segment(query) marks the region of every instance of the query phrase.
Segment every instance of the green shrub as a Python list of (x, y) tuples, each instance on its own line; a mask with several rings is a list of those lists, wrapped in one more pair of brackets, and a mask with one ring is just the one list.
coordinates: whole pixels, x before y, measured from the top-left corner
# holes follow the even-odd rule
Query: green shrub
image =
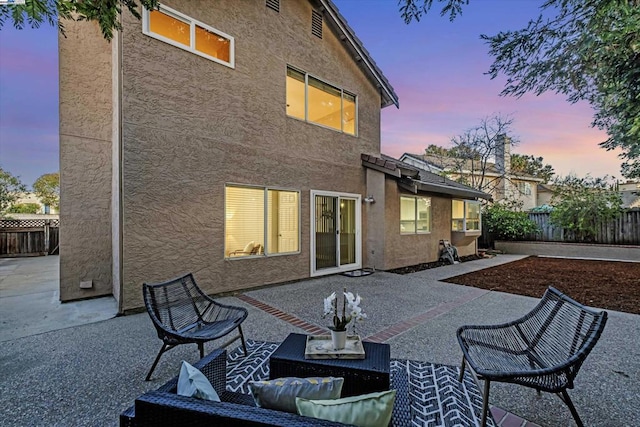
[(33, 214), (39, 213), (40, 206), (36, 203), (24, 203), (22, 204), (16, 204), (11, 206), (7, 211), (9, 213)]
[(511, 201), (503, 201), (486, 205), (483, 211), (483, 226), (485, 230), (493, 235), (495, 239), (506, 240), (517, 240), (522, 239), (529, 235), (539, 231), (537, 224), (529, 218), (528, 214), (522, 210), (522, 203)]

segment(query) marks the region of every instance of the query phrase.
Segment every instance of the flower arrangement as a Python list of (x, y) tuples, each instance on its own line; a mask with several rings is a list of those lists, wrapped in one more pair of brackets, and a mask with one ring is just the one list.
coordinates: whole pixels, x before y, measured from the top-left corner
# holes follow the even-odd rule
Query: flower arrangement
[(324, 299), (324, 309), (323, 318), (328, 315), (332, 315), (333, 325), (328, 328), (334, 331), (345, 331), (351, 321), (358, 322), (364, 320), (367, 316), (363, 311), (360, 305), (362, 299), (357, 293), (354, 297), (353, 293), (347, 291), (346, 286), (343, 291), (342, 312), (339, 316), (338, 307), (338, 299), (336, 293), (334, 292), (328, 297)]

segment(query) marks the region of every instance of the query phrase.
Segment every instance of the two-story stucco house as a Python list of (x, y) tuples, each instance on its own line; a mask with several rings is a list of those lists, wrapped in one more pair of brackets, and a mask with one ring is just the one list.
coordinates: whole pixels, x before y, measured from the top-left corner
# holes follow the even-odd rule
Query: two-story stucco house
[[(219, 293), (368, 267), (386, 269), (438, 259), (438, 239), (450, 239), (453, 203), (487, 196), (449, 183), (422, 184), (417, 169), (407, 170), (380, 155), (380, 110), (399, 103), (393, 88), (330, 0), (215, 0), (204, 2), (165, 0), (159, 10), (144, 11), (141, 21), (124, 12), (121, 30), (111, 43), (104, 41), (95, 23), (67, 22), (67, 38), (60, 37), (60, 105), (61, 195), (60, 293), (62, 301), (111, 294), (118, 300), (120, 313), (142, 307), (141, 284), (193, 272), (200, 286), (209, 293)], [(461, 240), (461, 255), (475, 251), (475, 239)]]

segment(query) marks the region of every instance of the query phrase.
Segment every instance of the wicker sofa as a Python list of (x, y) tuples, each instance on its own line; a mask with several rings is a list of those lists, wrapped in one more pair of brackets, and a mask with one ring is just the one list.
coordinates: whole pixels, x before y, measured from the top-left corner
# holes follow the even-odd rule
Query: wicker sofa
[(252, 396), (226, 391), (226, 351), (218, 349), (214, 351), (195, 364), (209, 380), (221, 399), (220, 403), (176, 395), (177, 376), (156, 390), (145, 393), (136, 399), (134, 404), (120, 415), (120, 427), (163, 426), (177, 426), (187, 425), (192, 427), (217, 425), (234, 426), (344, 426), (344, 424), (305, 417), (290, 413), (256, 407)]

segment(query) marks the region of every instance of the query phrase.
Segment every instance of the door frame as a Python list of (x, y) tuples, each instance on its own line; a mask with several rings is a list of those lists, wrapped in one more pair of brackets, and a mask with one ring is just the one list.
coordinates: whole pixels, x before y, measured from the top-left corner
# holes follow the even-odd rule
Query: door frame
[[(362, 265), (362, 211), (361, 194), (316, 190), (310, 190), (310, 277), (321, 276), (359, 269)], [(338, 266), (334, 268), (326, 268), (318, 271), (316, 268), (316, 220), (315, 216), (316, 208), (315, 204), (316, 196), (321, 196), (338, 197), (338, 202), (337, 206), (340, 210), (340, 199), (346, 199), (355, 200), (355, 219), (356, 223), (355, 238), (355, 263), (340, 265), (340, 245), (339, 234), (336, 234), (336, 243), (337, 251), (336, 258)], [(335, 225), (339, 230), (339, 222)]]

